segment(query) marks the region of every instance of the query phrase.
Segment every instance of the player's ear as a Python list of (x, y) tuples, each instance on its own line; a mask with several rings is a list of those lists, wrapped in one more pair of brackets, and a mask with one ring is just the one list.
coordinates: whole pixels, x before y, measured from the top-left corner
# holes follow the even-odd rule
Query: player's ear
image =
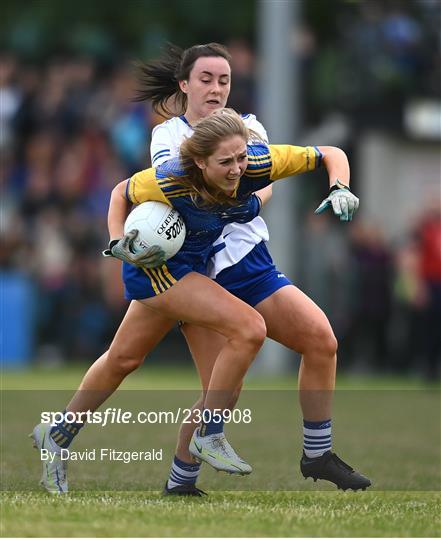
[(198, 168), (199, 168), (202, 170), (206, 169), (207, 165), (205, 159), (201, 158), (195, 158), (194, 161)]
[(187, 80), (181, 80), (183, 81), (178, 81), (179, 86), (181, 91), (185, 94), (187, 93), (187, 90), (188, 84)]

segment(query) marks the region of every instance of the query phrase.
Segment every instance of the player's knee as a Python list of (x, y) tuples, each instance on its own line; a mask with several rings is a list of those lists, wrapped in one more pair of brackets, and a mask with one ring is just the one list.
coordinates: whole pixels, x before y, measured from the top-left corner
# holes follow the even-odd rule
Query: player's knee
[(243, 321), (243, 324), (239, 325), (236, 329), (239, 338), (243, 343), (244, 345), (257, 352), (262, 346), (266, 336), (267, 331), (265, 322), (262, 316), (257, 311), (248, 315), (246, 320)]
[(337, 352), (338, 347), (338, 343), (336, 338), (331, 328), (329, 328), (325, 333), (324, 331), (322, 345), (324, 353), (327, 357), (335, 357)]
[(308, 329), (310, 330), (305, 337), (304, 343), (302, 349), (300, 352), (307, 357), (325, 361), (329, 360), (335, 357), (338, 345), (337, 340), (327, 319), (324, 316), (323, 319), (318, 321)]

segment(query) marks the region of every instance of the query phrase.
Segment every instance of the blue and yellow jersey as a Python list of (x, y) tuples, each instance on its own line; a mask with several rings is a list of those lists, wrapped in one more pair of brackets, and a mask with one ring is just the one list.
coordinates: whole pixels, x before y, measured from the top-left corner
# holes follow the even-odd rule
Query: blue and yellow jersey
[[(226, 224), (234, 222), (243, 223), (250, 221), (260, 212), (260, 203), (253, 193), (276, 180), (312, 170), (320, 166), (322, 155), (316, 147), (301, 147), (286, 145), (268, 145), (264, 142), (248, 145), (248, 167), (241, 179), (235, 194), (239, 204), (234, 206), (228, 205), (207, 208), (198, 206), (194, 203), (191, 190), (181, 184), (178, 177), (184, 175), (178, 159), (169, 160), (157, 168), (146, 169), (135, 174), (127, 181), (126, 193), (127, 199), (135, 205), (147, 201), (157, 201), (165, 203), (177, 209), (185, 223), (187, 234), (181, 250), (163, 266), (162, 272), (167, 273), (169, 277), (164, 281), (172, 283), (192, 270), (204, 273), (213, 248), (212, 244), (218, 238)], [(147, 272), (156, 273), (154, 269)]]

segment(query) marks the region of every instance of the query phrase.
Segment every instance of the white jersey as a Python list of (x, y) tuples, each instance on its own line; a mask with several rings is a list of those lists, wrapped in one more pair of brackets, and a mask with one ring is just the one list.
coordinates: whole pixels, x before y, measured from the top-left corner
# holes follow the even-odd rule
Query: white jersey
[[(244, 258), (260, 241), (268, 241), (269, 237), (267, 226), (260, 216), (247, 223), (232, 223), (225, 226), (219, 238), (214, 242), (215, 252), (208, 265), (208, 276), (214, 278), (223, 270), (234, 265)], [(164, 162), (179, 155), (179, 148), (184, 139), (193, 135), (193, 129), (183, 115), (178, 117), (174, 117), (157, 126), (153, 129), (151, 143), (151, 159), (153, 167), (157, 167)], [(258, 133), (261, 138), (268, 142), (268, 137), (265, 129), (253, 114), (242, 115), (243, 121), (248, 128)]]

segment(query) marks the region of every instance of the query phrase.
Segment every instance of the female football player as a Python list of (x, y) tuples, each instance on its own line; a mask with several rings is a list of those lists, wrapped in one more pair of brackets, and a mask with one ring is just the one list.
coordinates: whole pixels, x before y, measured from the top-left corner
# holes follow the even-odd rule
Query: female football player
[[(253, 356), (261, 343), (264, 324), (248, 307), (206, 278), (194, 271), (203, 271), (207, 263), (212, 242), (221, 231), (225, 221), (244, 221), (255, 216), (257, 202), (250, 193), (276, 179), (308, 170), (318, 165), (323, 158), (332, 184), (330, 195), (319, 208), (323, 209), (332, 204), (334, 211), (347, 219), (351, 218), (359, 202), (345, 186), (350, 178), (345, 153), (332, 148), (269, 147), (262, 143), (250, 146), (247, 154), (248, 131), (237, 114), (228, 113), (211, 116), (197, 126), (193, 135), (182, 146), (180, 155), (185, 170), (175, 169), (169, 162), (156, 170), (152, 169), (136, 174), (127, 182), (123, 182), (114, 189), (109, 214), (109, 228), (112, 239), (109, 246), (111, 253), (127, 262), (158, 267), (159, 253), (145, 252), (142, 258), (134, 259), (128, 248), (135, 233), (119, 240), (129, 201), (159, 200), (177, 207), (186, 222), (188, 234), (182, 250), (165, 265), (148, 271), (124, 264), (124, 279), (128, 296), (137, 299), (141, 306), (152, 309), (168, 320), (176, 318), (216, 330), (226, 338), (214, 365), (204, 403), (205, 411), (228, 407)], [(200, 429), (195, 431), (191, 444), (192, 454), (220, 469), (231, 472), (248, 473), (252, 469), (236, 455), (224, 438), (222, 423), (209, 416)], [(293, 294), (276, 299), (278, 320), (299, 325), (296, 312), (288, 318), (282, 316), (292, 310), (292, 303), (304, 304), (302, 316), (308, 318), (309, 329), (305, 329), (304, 334), (312, 334), (318, 342), (315, 351), (321, 362), (328, 361), (330, 353), (335, 357), (335, 343), (326, 342), (327, 332), (308, 301)], [(303, 459), (302, 470), (305, 475), (330, 479), (342, 487), (364, 488), (369, 482), (327, 450), (320, 458)], [(328, 442), (330, 426), (314, 421), (308, 427), (309, 448), (320, 451)], [(256, 256), (266, 278), (260, 285), (264, 285), (274, 278), (275, 269), (265, 256)], [(269, 335), (294, 347), (290, 332), (285, 333), (272, 321)], [(68, 431), (80, 429), (65, 422), (57, 426), (56, 441), (61, 445), (69, 438)], [(327, 381), (318, 374), (311, 382), (311, 389), (329, 390), (327, 383), (332, 390), (333, 380)], [(40, 448), (47, 432), (40, 425), (33, 433)], [(239, 321), (252, 323), (245, 333), (237, 330)], [(258, 301), (269, 319), (275, 315), (262, 302)], [(317, 410), (327, 405), (324, 401), (315, 405)], [(301, 341), (306, 339), (300, 334), (298, 350), (302, 351)], [(74, 399), (68, 410), (77, 410)], [(280, 291), (292, 289), (287, 283)], [(121, 336), (120, 327), (114, 342)], [(105, 395), (109, 388), (101, 386)], [(308, 363), (304, 357), (302, 368)], [(108, 357), (112, 357), (112, 344)], [(49, 439), (55, 439), (51, 431)]]
[[(266, 225), (260, 216), (250, 222), (227, 224), (216, 243), (216, 253), (210, 261), (210, 275), (226, 289), (253, 306), (259, 305), (268, 328), (269, 320), (280, 329), (272, 333), (272, 338), (304, 354), (299, 376), (299, 388), (301, 392), (301, 404), (304, 414), (305, 456), (320, 457), (330, 449), (330, 421), (325, 431), (308, 436), (311, 420), (318, 425), (331, 418), (331, 401), (335, 378), (336, 359), (333, 353), (335, 339), (329, 324), (322, 312), (282, 274), (276, 272), (264, 242), (269, 237)], [(222, 45), (212, 43), (192, 47), (184, 51), (172, 45), (159, 60), (140, 65), (142, 85), (138, 99), (151, 101), (156, 112), (175, 112), (175, 116), (153, 129), (151, 145), (152, 165), (157, 166), (178, 155), (181, 142), (193, 133), (192, 124), (226, 103), (230, 88), (231, 74), (228, 51)], [(185, 423), (181, 426), (176, 454), (164, 493), (199, 495), (199, 490), (195, 488), (199, 467), (192, 462), (188, 447), (194, 428), (193, 424)], [(224, 339), (219, 333), (187, 323), (180, 325), (199, 372), (203, 388), (207, 389), (213, 365)], [(252, 114), (241, 115), (244, 123), (268, 143), (266, 131)], [(316, 332), (323, 335), (323, 349), (329, 344), (329, 355), (321, 361), (315, 350), (317, 337)], [(296, 314), (295, 320), (291, 315), (289, 327), (283, 327), (283, 316), (276, 317), (282, 302), (286, 303), (285, 311)], [(328, 439), (325, 445), (316, 445), (314, 449), (306, 441), (325, 434)], [(260, 275), (262, 261), (271, 266), (274, 272), (273, 279)], [(265, 202), (271, 197), (271, 185), (255, 193)], [(198, 412), (203, 404), (202, 397), (193, 407)], [(308, 388), (324, 388), (322, 393), (308, 391)], [(289, 332), (297, 337), (296, 341), (287, 338)], [(310, 319), (314, 322), (313, 327), (308, 324)]]

